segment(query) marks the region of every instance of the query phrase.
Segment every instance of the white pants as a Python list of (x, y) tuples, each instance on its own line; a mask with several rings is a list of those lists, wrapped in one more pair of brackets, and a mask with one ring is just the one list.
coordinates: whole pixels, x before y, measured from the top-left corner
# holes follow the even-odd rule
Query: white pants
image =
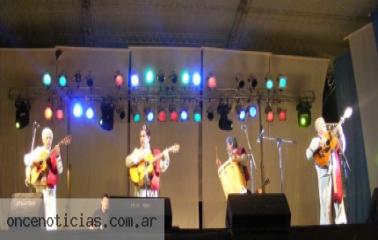
[[(320, 225), (325, 225), (333, 223), (332, 214), (332, 197), (333, 189), (332, 174), (332, 170), (327, 169), (323, 169), (317, 166), (316, 168), (318, 179), (319, 194), (320, 206)], [(344, 201), (342, 200), (341, 204), (337, 203), (333, 203), (334, 210), (335, 212), (335, 216), (334, 223), (339, 224), (346, 224), (347, 222)]]
[(56, 216), (57, 212), (56, 207), (56, 187), (52, 188), (47, 188), (42, 190), (44, 202), (45, 209), (46, 229), (46, 230), (50, 231), (53, 230), (57, 230)]

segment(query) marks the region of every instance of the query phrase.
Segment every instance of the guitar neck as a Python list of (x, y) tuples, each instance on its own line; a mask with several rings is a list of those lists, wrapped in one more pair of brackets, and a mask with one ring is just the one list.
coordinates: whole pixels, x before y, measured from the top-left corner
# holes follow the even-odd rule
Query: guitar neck
[(155, 156), (154, 157), (152, 161), (153, 162), (154, 162), (160, 159), (164, 156), (164, 152), (168, 152), (168, 153), (174, 150), (172, 150), (172, 147), (171, 147), (170, 147), (166, 149), (162, 151), (162, 152)]

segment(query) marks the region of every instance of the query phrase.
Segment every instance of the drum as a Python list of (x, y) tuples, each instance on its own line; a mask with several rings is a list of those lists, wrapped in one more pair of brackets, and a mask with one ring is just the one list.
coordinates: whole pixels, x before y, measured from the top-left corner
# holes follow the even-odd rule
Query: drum
[(246, 185), (246, 181), (238, 162), (234, 161), (231, 159), (221, 165), (218, 169), (218, 176), (219, 176), (226, 199), (228, 198), (228, 194), (237, 193), (245, 193), (247, 192)]

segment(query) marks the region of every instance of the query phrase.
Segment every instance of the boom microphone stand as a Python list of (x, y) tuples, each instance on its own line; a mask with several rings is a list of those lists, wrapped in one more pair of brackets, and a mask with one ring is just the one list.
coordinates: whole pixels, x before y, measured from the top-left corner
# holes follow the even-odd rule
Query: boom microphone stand
[(261, 140), (259, 139), (264, 139), (270, 141), (275, 141), (277, 147), (279, 160), (280, 176), (280, 189), (283, 194), (284, 190), (284, 164), (282, 154), (282, 148), (283, 144), (294, 144), (296, 143), (294, 140), (286, 139), (275, 137), (270, 137), (264, 136), (264, 130), (263, 128), (260, 134), (257, 139), (257, 143), (261, 143)]

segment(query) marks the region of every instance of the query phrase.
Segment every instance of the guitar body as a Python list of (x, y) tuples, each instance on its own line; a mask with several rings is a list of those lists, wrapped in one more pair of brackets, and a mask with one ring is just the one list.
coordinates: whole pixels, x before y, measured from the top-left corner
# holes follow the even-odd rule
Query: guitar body
[(320, 167), (325, 167), (329, 166), (329, 162), (331, 157), (332, 152), (338, 149), (339, 145), (339, 140), (335, 137), (333, 137), (331, 133), (327, 133), (325, 137), (328, 139), (327, 142), (326, 146), (325, 146), (318, 151), (314, 154), (314, 160), (316, 164)]
[(140, 162), (140, 163), (129, 168), (129, 172), (130, 178), (132, 182), (133, 183), (138, 186), (143, 186), (145, 183), (145, 177), (148, 176), (153, 173), (154, 167), (153, 163), (154, 159), (154, 157), (151, 152), (149, 155), (148, 153), (144, 160)]
[(47, 150), (43, 150), (40, 154), (38, 158), (39, 159), (44, 159), (37, 163), (33, 163), (32, 167), (27, 167), (25, 171), (26, 171), (26, 182), (28, 186), (34, 186), (38, 185), (38, 186), (42, 185), (46, 185), (46, 183), (42, 181), (44, 176), (46, 176), (48, 171), (48, 163), (46, 163), (50, 160), (49, 155), (50, 155), (48, 151)]
[(155, 161), (159, 161), (163, 156), (165, 151), (175, 153), (179, 151), (180, 145), (175, 144), (170, 147), (166, 149), (161, 153), (160, 151), (155, 149), (152, 153), (147, 154), (142, 161), (135, 165), (129, 168), (129, 177), (133, 184), (140, 187), (144, 186), (146, 180), (146, 176), (150, 177), (150, 182), (151, 188), (155, 189), (159, 189), (159, 181), (160, 167), (159, 163), (155, 166)]

